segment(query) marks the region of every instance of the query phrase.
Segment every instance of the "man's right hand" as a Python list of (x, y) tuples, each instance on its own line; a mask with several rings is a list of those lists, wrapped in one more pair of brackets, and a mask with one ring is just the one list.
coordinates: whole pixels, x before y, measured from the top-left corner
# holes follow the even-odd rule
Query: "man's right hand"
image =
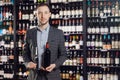
[(32, 62), (29, 62), (27, 66), (27, 68), (32, 69), (36, 69), (37, 64)]

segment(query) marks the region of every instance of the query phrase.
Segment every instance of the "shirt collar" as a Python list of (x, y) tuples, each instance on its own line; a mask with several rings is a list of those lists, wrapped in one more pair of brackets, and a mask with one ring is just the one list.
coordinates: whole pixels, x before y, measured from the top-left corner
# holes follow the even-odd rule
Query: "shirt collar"
[(46, 31), (48, 32), (50, 27), (50, 25), (47, 25), (49, 26), (45, 28), (47, 29), (42, 30), (41, 31), (37, 25), (37, 30), (41, 32)]

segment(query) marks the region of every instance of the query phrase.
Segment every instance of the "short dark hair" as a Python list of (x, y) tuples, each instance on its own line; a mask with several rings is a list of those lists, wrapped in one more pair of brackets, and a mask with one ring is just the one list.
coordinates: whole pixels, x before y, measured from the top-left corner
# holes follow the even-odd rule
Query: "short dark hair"
[(41, 3), (37, 5), (37, 9), (42, 6), (47, 6), (49, 9), (51, 13), (51, 8), (48, 3)]

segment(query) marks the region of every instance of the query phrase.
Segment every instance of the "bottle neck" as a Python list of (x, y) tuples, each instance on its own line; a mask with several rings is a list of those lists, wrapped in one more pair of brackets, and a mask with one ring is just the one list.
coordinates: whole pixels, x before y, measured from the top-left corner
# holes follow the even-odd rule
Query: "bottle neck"
[(46, 49), (49, 49), (49, 44), (50, 43), (46, 42)]

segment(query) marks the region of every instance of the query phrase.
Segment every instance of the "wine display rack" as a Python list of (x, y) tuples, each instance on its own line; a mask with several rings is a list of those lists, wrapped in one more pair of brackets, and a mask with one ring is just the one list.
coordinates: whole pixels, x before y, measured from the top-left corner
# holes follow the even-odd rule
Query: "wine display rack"
[(14, 74), (15, 76), (14, 71), (14, 37), (13, 39), (14, 35), (12, 34), (14, 34), (13, 27), (14, 29), (13, 24), (14, 17), (13, 19), (14, 12), (13, 14), (14, 1), (12, 0), (11, 1), (1, 0), (0, 3), (0, 80), (10, 80), (14, 79)]
[(22, 53), (24, 42), (24, 38), (27, 30), (33, 28), (37, 26), (36, 9), (37, 5), (40, 3), (46, 2), (50, 5), (52, 13), (50, 21), (50, 25), (51, 25), (59, 29), (63, 30), (65, 39), (65, 45), (67, 53), (67, 59), (60, 68), (61, 70), (61, 76), (62, 80), (120, 80), (120, 26), (120, 1), (118, 0), (65, 0), (1, 0), (0, 3), (0, 74), (0, 80), (26, 80), (29, 73), (25, 67), (23, 63), (24, 63), (22, 55), (24, 53)]
[(111, 0), (103, 0), (105, 1), (99, 0), (87, 0), (87, 19), (89, 19), (85, 22), (87, 22), (86, 44), (87, 52), (87, 77), (88, 75), (87, 80), (93, 80), (91, 79), (98, 80), (100, 79), (105, 80), (112, 80), (114, 78), (115, 80), (119, 80), (120, 78), (119, 70), (120, 66), (120, 54), (119, 47), (120, 49), (119, 40), (120, 40), (119, 36), (120, 32), (119, 33), (120, 11), (119, 13), (120, 9), (119, 5), (120, 1), (118, 0), (113, 1)]
[(84, 68), (84, 62), (83, 64), (85, 57), (84, 59), (83, 44), (84, 44), (83, 41), (84, 37), (83, 39), (84, 31), (83, 29), (84, 25), (83, 27), (84, 17), (83, 19), (84, 13), (83, 8), (84, 4), (82, 0), (71, 1), (67, 0), (69, 1), (64, 1), (54, 2), (54, 0), (51, 0), (50, 4), (51, 6), (52, 12), (51, 21), (51, 25), (55, 26), (59, 29), (60, 29), (64, 32), (65, 40), (65, 45), (67, 52), (68, 58), (63, 64), (63, 66), (61, 66), (61, 76), (63, 80), (84, 80), (84, 70), (85, 66)]
[(23, 48), (25, 35), (27, 30), (33, 28), (37, 26), (36, 10), (36, 8), (38, 4), (44, 2), (48, 2), (45, 0), (18, 0), (17, 3), (19, 5), (16, 5), (17, 11), (17, 19), (16, 21), (17, 25), (16, 32), (16, 36), (17, 40), (16, 38), (17, 45), (16, 48), (18, 49), (16, 49), (18, 53), (18, 62), (17, 64), (19, 65), (17, 69), (16, 79), (17, 78), (19, 80), (27, 80), (27, 75), (28, 77), (29, 72), (23, 63), (24, 63), (23, 58), (22, 54), (23, 55), (22, 51), (23, 53)]

